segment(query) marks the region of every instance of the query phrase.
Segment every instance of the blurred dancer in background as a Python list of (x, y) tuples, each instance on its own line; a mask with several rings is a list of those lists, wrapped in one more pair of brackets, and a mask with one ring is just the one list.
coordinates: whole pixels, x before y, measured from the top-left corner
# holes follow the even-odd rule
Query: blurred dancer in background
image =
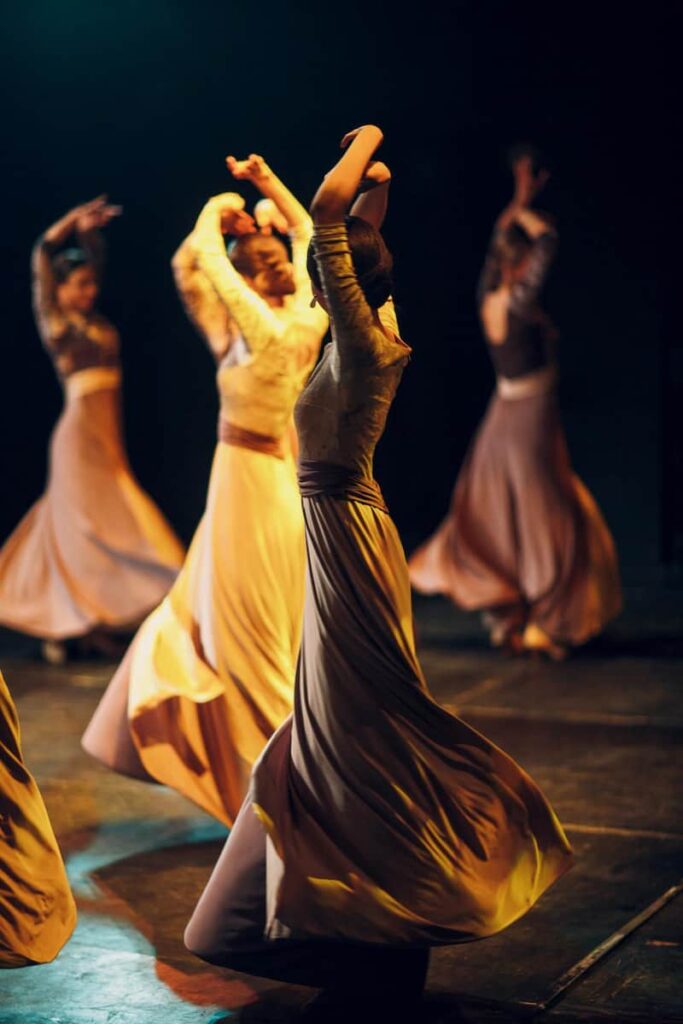
[(535, 169), (531, 153), (517, 151), (513, 161), (515, 187), (513, 199), (498, 218), (479, 284), (478, 301), (482, 328), (497, 380), (496, 390), (459, 475), (449, 514), (436, 533), (409, 559), (412, 586), (424, 593), (444, 593), (463, 609), (484, 611), (492, 644), (513, 652), (540, 651), (555, 659), (600, 633), (622, 607), (617, 559), (612, 537), (592, 496), (572, 470), (558, 407), (555, 328), (541, 305), (542, 290), (557, 249), (557, 231), (547, 216), (533, 209), (531, 204), (548, 177), (544, 169)]
[[(118, 332), (96, 307), (104, 265), (104, 246), (100, 230), (122, 211), (101, 197), (68, 212), (42, 235), (33, 250), (33, 300), (37, 326), (64, 389), (65, 406), (51, 438), (47, 489), (0, 550), (0, 624), (44, 639), (43, 651), (47, 659), (61, 664), (67, 657), (66, 640), (77, 637), (108, 654), (121, 651), (111, 636), (112, 631), (133, 629), (167, 592), (183, 560), (183, 547), (153, 502), (141, 489), (130, 470), (124, 446), (121, 416), (121, 379)], [(80, 246), (62, 249), (74, 233)]]

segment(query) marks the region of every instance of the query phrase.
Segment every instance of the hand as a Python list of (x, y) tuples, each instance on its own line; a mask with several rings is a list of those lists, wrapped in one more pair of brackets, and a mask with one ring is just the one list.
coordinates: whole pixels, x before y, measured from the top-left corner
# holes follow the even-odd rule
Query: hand
[(391, 173), (387, 165), (380, 161), (371, 161), (366, 167), (363, 178), (359, 186), (359, 193), (366, 192), (380, 185), (387, 184), (391, 181)]
[(264, 234), (270, 235), (274, 229), (280, 233), (285, 234), (290, 229), (287, 221), (272, 199), (265, 198), (258, 201), (254, 208), (254, 217), (259, 230)]
[(346, 149), (360, 133), (369, 130), (376, 132), (378, 136), (377, 147), (380, 145), (383, 140), (383, 133), (377, 126), (371, 125), (364, 125), (347, 133), (342, 139), (340, 143), (340, 148)]
[(236, 193), (224, 193), (213, 197), (209, 200), (206, 206), (214, 211), (219, 220), (221, 233), (225, 235), (239, 236), (256, 232), (256, 228), (253, 217), (244, 209), (245, 203), (243, 197)]
[(84, 233), (105, 227), (116, 217), (121, 215), (123, 207), (107, 204), (107, 195), (103, 195), (78, 207), (73, 212), (73, 221), (75, 230), (80, 233)]
[(247, 180), (257, 186), (272, 174), (270, 169), (262, 157), (256, 154), (250, 154), (249, 158), (242, 160), (238, 160), (233, 156), (226, 157), (226, 165), (231, 174), (238, 180)]

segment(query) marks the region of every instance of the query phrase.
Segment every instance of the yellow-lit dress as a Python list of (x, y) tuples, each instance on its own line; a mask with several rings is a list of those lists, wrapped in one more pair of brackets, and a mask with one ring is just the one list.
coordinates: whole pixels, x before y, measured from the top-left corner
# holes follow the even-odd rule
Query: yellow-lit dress
[(328, 320), (319, 308), (310, 309), (311, 291), (304, 265), (312, 227), (306, 215), (291, 236), (297, 292), (281, 307), (273, 308), (251, 289), (227, 258), (221, 234), (201, 215), (191, 239), (199, 266), (228, 310), (238, 333), (233, 332), (217, 373), (220, 408), (219, 438), (212, 467), (205, 513), (192, 542), (185, 564), (171, 592), (142, 626), (84, 736), (84, 748), (114, 769), (170, 785), (227, 825), (233, 821), (244, 795), (253, 763), (271, 735), (291, 711), (296, 660), (300, 641), (304, 593), (305, 559), (302, 511), (289, 439), (293, 407), (315, 363)]
[(52, 961), (69, 938), (76, 924), (76, 909), (59, 849), (39, 789), (23, 761), (17, 712), (4, 679), (0, 672), (0, 968), (13, 968)]

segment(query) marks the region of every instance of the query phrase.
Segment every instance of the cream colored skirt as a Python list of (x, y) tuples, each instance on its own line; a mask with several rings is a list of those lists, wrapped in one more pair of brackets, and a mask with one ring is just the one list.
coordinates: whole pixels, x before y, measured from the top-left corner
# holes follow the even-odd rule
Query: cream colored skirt
[(122, 439), (120, 401), (120, 375), (115, 369), (85, 370), (68, 379), (65, 406), (51, 438), (48, 485), (42, 498), (31, 508), (0, 551), (0, 624), (43, 638), (62, 639), (84, 635), (96, 627), (116, 628), (136, 625), (166, 594), (182, 564), (183, 548), (164, 517), (131, 473)]

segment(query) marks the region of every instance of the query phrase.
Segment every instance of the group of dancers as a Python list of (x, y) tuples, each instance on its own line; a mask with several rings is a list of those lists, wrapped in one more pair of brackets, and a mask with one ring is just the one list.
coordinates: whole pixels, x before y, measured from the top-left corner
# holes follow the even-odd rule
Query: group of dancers
[[(164, 519), (132, 477), (121, 438), (118, 336), (95, 308), (102, 267), (99, 232), (119, 211), (102, 197), (69, 213), (42, 237), (34, 252), (34, 297), (38, 327), (65, 387), (65, 409), (53, 435), (47, 492), (0, 551), (0, 622), (57, 644), (47, 655), (59, 659), (64, 639), (141, 624), (82, 738), (86, 751), (117, 772), (173, 787), (230, 828), (229, 838), (185, 931), (186, 947), (210, 963), (325, 989), (307, 1017), (331, 1022), (354, 1005), (354, 1017), (413, 1013), (422, 995), (429, 947), (490, 936), (520, 917), (572, 863), (563, 829), (536, 784), (509, 756), (432, 700), (416, 655), (409, 587), (448, 594), (461, 606), (485, 611), (493, 642), (515, 653), (542, 650), (554, 658), (599, 632), (620, 605), (613, 542), (591, 497), (571, 470), (557, 410), (553, 328), (539, 301), (558, 237), (549, 219), (531, 207), (544, 178), (526, 153), (515, 160), (515, 197), (497, 221), (478, 294), (482, 326), (496, 372), (496, 393), (456, 485), (451, 512), (435, 536), (408, 563), (373, 472), (373, 455), (412, 349), (401, 339), (392, 300), (392, 258), (379, 232), (387, 211), (391, 172), (376, 156), (383, 133), (370, 124), (343, 137), (341, 158), (320, 184), (308, 213), (259, 155), (226, 162), (235, 180), (251, 182), (263, 196), (252, 217), (236, 192), (210, 198), (172, 262), (183, 306), (216, 357), (220, 418), (205, 511), (186, 556)], [(12, 701), (2, 687), (2, 802), (17, 825), (1, 837), (0, 900), (16, 910), (0, 927), (0, 966), (43, 961), (57, 954), (76, 920), (64, 870), (39, 794), (22, 762)], [(21, 819), (34, 820), (29, 848)], [(75, 232), (81, 247), (61, 249)], [(277, 235), (288, 232), (291, 252)]]

